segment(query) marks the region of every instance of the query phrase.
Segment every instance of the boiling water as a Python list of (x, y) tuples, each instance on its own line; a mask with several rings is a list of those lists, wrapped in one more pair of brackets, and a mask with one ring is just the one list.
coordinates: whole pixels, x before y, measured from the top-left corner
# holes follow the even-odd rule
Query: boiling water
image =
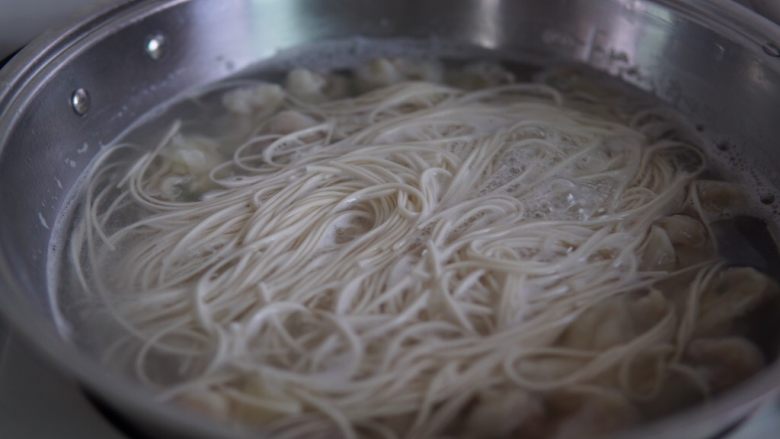
[[(110, 163), (124, 163), (113, 172), (115, 183), (133, 162), (159, 142), (175, 120), (181, 121), (180, 131), (188, 134), (191, 142), (209, 143), (218, 138), (215, 161), (226, 160), (257, 127), (250, 121), (225, 110), (225, 94), (259, 78), (269, 82), (282, 82), (291, 67), (305, 66), (339, 74), (349, 85), (345, 95), (354, 96), (361, 92), (352, 70), (370, 56), (406, 56), (419, 63), (432, 49), (409, 44), (382, 48), (353, 42), (347, 45), (288, 54), (204, 90), (198, 90), (161, 109), (122, 136), (118, 142), (144, 146), (119, 153)], [(498, 164), (477, 194), (484, 197), (498, 191), (526, 200), (522, 218), (555, 222), (595, 222), (604, 213), (603, 204), (618, 187), (608, 172), (583, 184), (575, 183), (580, 169), (589, 169), (611, 159), (617, 148), (623, 148), (631, 138), (617, 138), (561, 169), (544, 184), (530, 189), (521, 184), (509, 184), (520, 175), (542, 175), (561, 161), (532, 149), (509, 150), (497, 160)], [(105, 297), (84, 293), (79, 277), (68, 260), (68, 240), (83, 217), (83, 185), (74, 192), (72, 206), (63, 213), (57, 225), (55, 252), (49, 256), (52, 288), (64, 335), (120, 372), (137, 379), (132, 348), (124, 355), (114, 342), (127, 336), (127, 329), (105, 306)], [(581, 111), (603, 111), (627, 123), (629, 114), (658, 104), (624, 85), (579, 67), (539, 69), (515, 63), (505, 63), (503, 67), (483, 67), (499, 84), (510, 72), (515, 81), (545, 81), (566, 91)], [(649, 113), (648, 118), (660, 118), (656, 132), (649, 122), (648, 135), (661, 139), (683, 139), (702, 148), (708, 154), (708, 168), (699, 179), (740, 181), (741, 176), (726, 171), (734, 157), (710, 146), (702, 135), (672, 114), (666, 121), (659, 115), (671, 112)], [(708, 187), (726, 199), (710, 198), (718, 210), (710, 220), (746, 215), (769, 218), (766, 208), (776, 196), (766, 189), (741, 191), (736, 186), (712, 184)], [(757, 311), (752, 307), (740, 315), (724, 337), (740, 336), (755, 343), (766, 360), (775, 359), (777, 339), (765, 336), (772, 325), (774, 306), (766, 306)], [(154, 381), (162, 388), (171, 383), (181, 383), (203, 371), (203, 367), (154, 350), (147, 355)], [(545, 415), (535, 422), (546, 425), (528, 437), (563, 437), (572, 408), (541, 391)], [(192, 202), (221, 196), (219, 186), (190, 179), (171, 180), (161, 193), (172, 200)], [(366, 233), (371, 226), (359, 217), (344, 217), (327, 229), (319, 245), (326, 249)], [(459, 73), (468, 70), (469, 59), (487, 56), (483, 53), (458, 51), (438, 46), (433, 51), (446, 57), (455, 53), (468, 58), (446, 62), (442, 82), (473, 87), (481, 84)], [(514, 132), (514, 141), (534, 139), (554, 141), (561, 149), (576, 148), (578, 139), (561, 137), (554, 131), (536, 126)], [(642, 419), (651, 419), (694, 402), (688, 397), (637, 403)], [(132, 242), (112, 251), (104, 249), (96, 256), (102, 268), (122, 274), (123, 253), (132, 250)], [(144, 218), (149, 212), (136, 208), (126, 208), (103, 226), (110, 231)], [(520, 256), (542, 262), (557, 258), (556, 248), (518, 247)], [(688, 151), (672, 151), (670, 159), (678, 169), (698, 168), (701, 158)], [(401, 143), (427, 135), (422, 131), (387, 132), (380, 136), (382, 143)], [(569, 331), (557, 335), (563, 343), (588, 347), (596, 336)], [(389, 276), (393, 285), (412, 275), (413, 259), (402, 259)], [(422, 247), (435, 230), (423, 227), (417, 236), (409, 238), (411, 248)], [(714, 255), (711, 246), (707, 250), (681, 251), (678, 256), (697, 261)], [(485, 118), (479, 125), (486, 133), (507, 126), (504, 121)], [(228, 168), (222, 181), (240, 184), (245, 175)], [(131, 301), (137, 291), (119, 291), (109, 300)], [(102, 276), (110, 282), (114, 274), (83, 272), (88, 283)], [(466, 419), (474, 416), (467, 409), (488, 397), (482, 395), (463, 408)], [(482, 219), (477, 215), (460, 225), (465, 229)], [(663, 288), (679, 288), (679, 280), (671, 279)], [(531, 318), (538, 310), (506, 319)], [(406, 419), (387, 421), (389, 425), (405, 425)], [(345, 201), (347, 207), (362, 201), (357, 197)], [(609, 100), (607, 104), (592, 97), (595, 92)], [(669, 230), (685, 239), (686, 230)], [(245, 415), (236, 415), (241, 421), (254, 422)], [(452, 428), (483, 428), (458, 425), (455, 420)], [(260, 424), (274, 420), (256, 416)], [(602, 319), (611, 314), (597, 314), (590, 318)], [(621, 423), (603, 431), (627, 427)], [(220, 411), (206, 404), (206, 412)], [(661, 256), (656, 262), (660, 268), (665, 262)], [(720, 386), (716, 392), (738, 383)], [(113, 191), (108, 199), (119, 195), (119, 191)], [(756, 371), (751, 369), (736, 381)], [(772, 298), (765, 298), (765, 304), (772, 304)], [(747, 235), (748, 246), (755, 246)], [(611, 407), (615, 414), (622, 409)], [(343, 379), (335, 373), (333, 380)]]

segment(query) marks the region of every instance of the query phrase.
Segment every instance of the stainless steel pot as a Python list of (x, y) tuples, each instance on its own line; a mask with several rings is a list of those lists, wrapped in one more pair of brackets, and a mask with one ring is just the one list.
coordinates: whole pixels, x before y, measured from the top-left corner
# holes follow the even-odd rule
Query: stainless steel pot
[[(189, 88), (215, 81), (284, 49), (317, 41), (355, 37), (431, 39), (467, 44), (498, 51), (533, 62), (580, 61), (647, 89), (688, 115), (714, 142), (737, 147), (740, 160), (773, 187), (779, 187), (780, 131), (780, 28), (728, 0), (396, 0), (378, 1), (344, 0), (172, 0), (128, 3), (81, 22), (60, 33), (44, 36), (26, 48), (0, 74), (0, 306), (5, 319), (53, 362), (150, 433), (164, 437), (241, 437), (241, 433), (155, 402), (147, 391), (108, 373), (57, 333), (51, 311), (46, 264), (52, 225), (71, 188), (100, 145), (108, 142), (146, 111)], [(776, 364), (759, 376), (711, 403), (626, 433), (632, 438), (667, 437), (705, 438), (719, 432), (780, 387), (780, 365)]]

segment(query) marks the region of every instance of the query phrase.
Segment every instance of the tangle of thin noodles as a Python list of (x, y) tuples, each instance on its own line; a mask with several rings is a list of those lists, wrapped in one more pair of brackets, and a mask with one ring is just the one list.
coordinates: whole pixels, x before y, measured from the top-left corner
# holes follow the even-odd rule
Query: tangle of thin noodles
[[(283, 135), (255, 132), (207, 174), (212, 192), (195, 201), (170, 199), (158, 189), (172, 168), (163, 153), (183, 128), (176, 122), (155, 149), (127, 162), (124, 173), (117, 172), (121, 163), (105, 166), (130, 147), (107, 147), (92, 170), (80, 219), (71, 241), (70, 259), (79, 279), (129, 335), (106, 352), (107, 361), (121, 362), (132, 357), (136, 376), (168, 400), (203, 394), (227, 410), (225, 416), (263, 421), (282, 438), (333, 430), (344, 436), (429, 437), (443, 432), (483, 389), (515, 388), (542, 394), (568, 388), (614, 400), (614, 389), (639, 400), (657, 394), (667, 375), (694, 376), (697, 372), (681, 364), (681, 355), (695, 328), (698, 299), (720, 266), (709, 259), (692, 266), (658, 269), (642, 260), (654, 221), (681, 210), (705, 161), (700, 151), (686, 142), (654, 137), (660, 123), (647, 111), (618, 118), (593, 103), (588, 112), (575, 103), (598, 101), (590, 95), (568, 96), (546, 84), (513, 84), (469, 92), (437, 84), (411, 81), (352, 98), (315, 104), (288, 99), (283, 106), (312, 116), (318, 124)], [(598, 349), (564, 346), (558, 340), (585, 312), (608, 301), (653, 288), (656, 283), (692, 273), (694, 278), (685, 292), (684, 309), (667, 304), (653, 323), (614, 346)], [(633, 372), (642, 361), (653, 366), (649, 381), (637, 387)], [(617, 377), (611, 391), (597, 385), (609, 373)], [(545, 369), (547, 364), (575, 365), (560, 373)], [(176, 372), (160, 372), (160, 364), (176, 363)]]

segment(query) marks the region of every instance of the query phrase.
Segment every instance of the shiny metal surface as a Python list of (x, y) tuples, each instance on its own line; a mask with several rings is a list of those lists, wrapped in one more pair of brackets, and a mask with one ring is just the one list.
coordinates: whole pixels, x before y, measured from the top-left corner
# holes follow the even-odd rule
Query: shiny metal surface
[(82, 116), (86, 114), (90, 107), (91, 102), (89, 94), (84, 88), (80, 88), (75, 90), (71, 96), (71, 106), (73, 110), (77, 115)]
[(161, 58), (164, 52), (165, 41), (165, 36), (158, 33), (153, 35), (148, 38), (146, 43), (145, 50), (147, 54), (151, 59), (156, 60)]
[[(130, 2), (77, 24), (59, 34), (36, 40), (0, 72), (0, 302), (0, 309), (12, 326), (53, 362), (154, 433), (164, 437), (242, 437), (240, 433), (154, 402), (146, 391), (107, 373), (57, 334), (48, 293), (46, 263), (53, 223), (76, 179), (102, 144), (108, 143), (146, 111), (188, 89), (220, 79), (280, 51), (312, 42), (353, 38), (401, 38), (472, 45), (531, 62), (564, 61), (583, 62), (646, 89), (687, 114), (716, 143), (734, 145), (743, 153), (736, 158), (775, 187), (780, 187), (780, 176), (775, 169), (780, 161), (780, 125), (773, 121), (780, 113), (780, 61), (770, 49), (780, 44), (780, 30), (771, 22), (727, 0), (409, 0), (364, 1), (356, 0), (251, 0), (225, 2), (217, 0)], [(780, 386), (780, 368), (776, 365), (743, 386), (709, 404), (627, 433), (634, 438), (667, 437), (707, 438), (739, 418)], [(89, 89), (90, 110), (81, 117), (69, 107), (74, 89)], [(166, 37), (153, 46), (150, 54), (150, 43), (158, 34)]]
[(737, 0), (741, 3), (751, 8), (756, 12), (770, 20), (774, 21), (776, 23), (780, 24), (780, 4), (775, 0)]
[(125, 0), (0, 0), (0, 42), (0, 59), (4, 58), (19, 49), (39, 35), (55, 27), (60, 27), (76, 18), (90, 13)]

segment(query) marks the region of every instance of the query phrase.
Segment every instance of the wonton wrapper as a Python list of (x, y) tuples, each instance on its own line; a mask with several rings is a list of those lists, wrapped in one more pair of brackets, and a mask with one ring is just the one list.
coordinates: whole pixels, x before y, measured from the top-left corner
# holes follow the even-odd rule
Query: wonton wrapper
[(241, 115), (248, 115), (254, 113), (259, 113), (270, 114), (276, 111), (284, 101), (285, 93), (281, 87), (275, 84), (259, 84), (250, 86), (241, 87), (228, 91), (222, 95), (222, 103), (225, 108), (234, 113)]

